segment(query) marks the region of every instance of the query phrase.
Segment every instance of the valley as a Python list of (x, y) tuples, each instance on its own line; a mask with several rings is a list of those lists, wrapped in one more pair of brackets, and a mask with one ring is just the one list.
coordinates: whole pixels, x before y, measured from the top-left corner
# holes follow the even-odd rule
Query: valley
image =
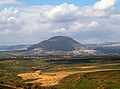
[[(85, 61), (89, 59), (86, 58), (88, 57), (84, 58), (84, 62), (82, 61), (82, 63), (69, 63), (69, 61), (66, 65), (66, 62), (58, 63), (58, 61), (56, 62), (51, 62), (47, 60), (51, 60), (53, 59), (46, 59), (42, 58), (29, 60), (4, 60), (0, 61), (0, 87), (9, 87), (12, 89), (53, 89), (86, 89), (87, 86), (85, 86), (81, 85), (81, 83), (85, 85), (85, 82), (90, 82), (89, 87), (93, 87), (93, 83), (95, 87), (90, 89), (95, 89), (98, 87), (101, 89), (103, 89), (99, 87), (115, 87), (111, 89), (113, 89), (118, 87), (120, 82), (119, 83), (120, 75), (119, 77), (120, 69), (120, 63), (118, 62), (106, 61), (108, 62), (95, 62), (89, 63)], [(105, 82), (103, 82), (102, 85), (97, 85), (94, 83), (98, 83), (101, 81), (107, 81)], [(66, 86), (66, 84), (64, 84), (69, 82), (67, 81), (71, 81), (71, 86)], [(61, 60), (60, 58), (57, 58), (53, 60)], [(111, 82), (111, 84), (110, 86), (107, 82)], [(103, 73), (102, 78), (100, 75)], [(83, 59), (78, 58), (80, 59), (78, 60), (83, 60)], [(111, 80), (110, 81), (108, 80), (107, 79), (107, 78)], [(114, 85), (114, 81), (115, 83), (117, 85)], [(70, 60), (68, 59), (66, 58), (66, 60)], [(106, 75), (103, 74), (107, 73), (106, 74)], [(89, 76), (87, 77), (85, 77), (85, 76)], [(76, 59), (71, 59), (74, 60)], [(83, 79), (83, 75), (84, 77)], [(111, 78), (113, 79), (110, 79)], [(80, 88), (77, 88), (78, 87)]]
[(108, 53), (101, 51), (93, 49), (88, 46), (79, 43), (71, 38), (63, 36), (56, 36), (46, 40), (40, 42), (40, 43), (32, 45), (21, 45), (8, 47), (2, 47), (4, 50), (4, 48), (7, 50), (5, 51), (0, 51), (0, 88), (3, 89), (119, 89), (120, 81), (120, 57), (119, 53), (110, 53), (108, 50)]

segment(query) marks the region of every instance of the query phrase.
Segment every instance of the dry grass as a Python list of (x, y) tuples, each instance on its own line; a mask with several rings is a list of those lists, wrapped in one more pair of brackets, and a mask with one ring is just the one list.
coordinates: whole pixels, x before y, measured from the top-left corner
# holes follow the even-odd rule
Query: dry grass
[(42, 85), (40, 86), (51, 86), (59, 84), (59, 81), (63, 78), (69, 75), (74, 74), (74, 72), (62, 72), (48, 73), (44, 73), (40, 74), (36, 72), (34, 73), (30, 73), (18, 74), (18, 76), (22, 77), (23, 80), (33, 79), (37, 79), (33, 81), (28, 82), (31, 83), (41, 83)]
[(96, 68), (98, 66), (80, 66), (82, 67), (77, 67), (75, 68), (87, 69), (92, 68)]
[[(39, 71), (37, 71), (33, 73), (28, 73), (18, 74), (19, 77), (22, 77), (23, 80), (35, 79), (32, 81), (26, 82), (29, 83), (37, 83), (42, 85), (40, 86), (51, 86), (59, 84), (59, 81), (65, 77), (73, 74), (80, 73), (87, 73), (91, 72), (104, 71), (115, 70), (113, 69), (102, 69), (100, 70), (93, 70), (79, 71), (73, 71), (65, 72), (67, 71), (56, 72), (46, 73), (42, 73)], [(80, 77), (80, 75), (79, 75), (77, 79), (81, 78)]]

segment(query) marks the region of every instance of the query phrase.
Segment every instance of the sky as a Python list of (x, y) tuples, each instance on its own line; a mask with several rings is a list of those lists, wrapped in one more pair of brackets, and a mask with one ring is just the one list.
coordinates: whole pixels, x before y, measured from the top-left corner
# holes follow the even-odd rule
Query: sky
[(91, 43), (112, 42), (120, 42), (120, 1), (118, 0), (0, 0), (0, 45), (8, 45), (29, 44), (34, 44), (38, 43), (43, 40), (47, 39), (54, 36), (67, 36), (72, 38), (76, 40), (81, 43)]

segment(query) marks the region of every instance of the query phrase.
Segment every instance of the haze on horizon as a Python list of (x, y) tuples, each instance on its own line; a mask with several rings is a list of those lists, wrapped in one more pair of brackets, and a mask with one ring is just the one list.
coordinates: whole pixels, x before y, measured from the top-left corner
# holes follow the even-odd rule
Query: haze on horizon
[(5, 45), (26, 44), (33, 44), (38, 43), (43, 40), (47, 39), (54, 36), (67, 36), (72, 38), (80, 42), (81, 43), (90, 43), (107, 42), (111, 42), (116, 41), (120, 42), (120, 1), (118, 0), (51, 0), (53, 1), (47, 0), (0, 0), (0, 45)]

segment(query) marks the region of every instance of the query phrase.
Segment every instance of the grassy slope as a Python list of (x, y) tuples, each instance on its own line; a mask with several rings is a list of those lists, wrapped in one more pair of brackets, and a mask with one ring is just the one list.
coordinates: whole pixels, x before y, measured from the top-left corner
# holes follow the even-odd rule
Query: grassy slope
[[(108, 72), (98, 72), (94, 73), (80, 74), (80, 79), (77, 79), (77, 74), (71, 75), (61, 80), (60, 85), (52, 87), (52, 89), (97, 89), (98, 86), (98, 89), (120, 89), (120, 71), (110, 71)], [(37, 59), (35, 60), (12, 60), (0, 61), (0, 82), (4, 82), (4, 84), (13, 86), (14, 85), (24, 82), (21, 78), (17, 77), (16, 75), (20, 73), (31, 72), (33, 71), (32, 67), (37, 68), (47, 68), (52, 66), (50, 65), (42, 60), (43, 59)], [(61, 67), (63, 68), (67, 67), (67, 69), (60, 69), (60, 71), (65, 70), (63, 71), (74, 70), (83, 70), (81, 69), (75, 69), (75, 66), (86, 65), (84, 64), (72, 64), (66, 65), (63, 64), (58, 66), (58, 64), (54, 64), (54, 67), (49, 70), (50, 71), (58, 71), (57, 67)], [(105, 68), (111, 69), (115, 69), (120, 68), (120, 64), (119, 63), (116, 65), (117, 64), (113, 65), (95, 64), (89, 64), (91, 65), (95, 65), (100, 66), (94, 69), (107, 69)], [(34, 87), (38, 86), (39, 87), (39, 85), (31, 85)], [(37, 89), (38, 88), (33, 88), (33, 89)], [(42, 89), (43, 88), (39, 88), (38, 89)], [(45, 89), (49, 89), (51, 88), (47, 88)], [(27, 85), (22, 85), (25, 86)], [(47, 69), (46, 71), (48, 71)], [(29, 86), (28, 84), (27, 86)], [(25, 89), (27, 89), (26, 87)]]
[(71, 75), (61, 80), (60, 84), (58, 85), (58, 89), (120, 89), (120, 71), (107, 71), (105, 72), (98, 72), (92, 73), (80, 74), (80, 79), (77, 79), (77, 76), (78, 74)]
[(12, 85), (12, 86), (17, 84), (15, 83), (21, 83), (22, 81), (23, 80), (19, 77), (17, 77), (17, 74), (21, 73), (32, 72), (33, 71), (33, 67), (41, 68), (45, 68), (50, 66), (49, 65), (48, 63), (44, 63), (44, 61), (40, 59), (36, 60), (12, 60), (0, 61), (0, 83), (3, 83), (7, 85)]

